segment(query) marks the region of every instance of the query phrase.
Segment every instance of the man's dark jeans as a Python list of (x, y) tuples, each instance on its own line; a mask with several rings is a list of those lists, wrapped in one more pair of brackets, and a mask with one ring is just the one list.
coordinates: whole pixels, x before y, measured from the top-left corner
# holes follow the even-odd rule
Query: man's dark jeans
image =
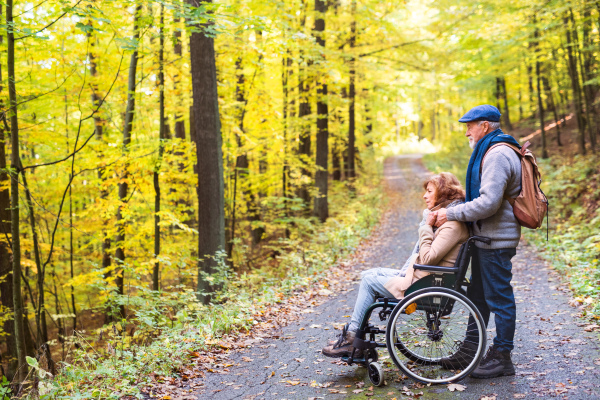
[[(515, 331), (516, 307), (513, 290), (511, 285), (512, 273), (512, 266), (511, 259), (516, 253), (516, 248), (500, 249), (483, 249), (475, 247), (473, 254), (471, 268), (472, 272), (471, 283), (467, 290), (467, 297), (474, 303), (481, 313), (487, 328), (491, 311), (495, 314), (496, 334), (494, 341), (494, 347), (499, 351), (512, 351)], [(473, 317), (469, 321), (468, 332), (466, 340), (476, 342), (478, 341)]]

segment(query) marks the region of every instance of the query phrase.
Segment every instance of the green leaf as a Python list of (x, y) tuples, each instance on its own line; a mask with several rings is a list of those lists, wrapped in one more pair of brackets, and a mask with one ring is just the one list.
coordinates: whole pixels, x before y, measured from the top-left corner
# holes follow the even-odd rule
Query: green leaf
[(81, 23), (82, 22), (78, 22), (75, 27), (80, 29), (85, 33), (90, 33), (94, 31), (94, 27), (90, 25)]
[(29, 356), (26, 356), (26, 360), (29, 365), (34, 368), (39, 368), (39, 365), (37, 360), (36, 359)]

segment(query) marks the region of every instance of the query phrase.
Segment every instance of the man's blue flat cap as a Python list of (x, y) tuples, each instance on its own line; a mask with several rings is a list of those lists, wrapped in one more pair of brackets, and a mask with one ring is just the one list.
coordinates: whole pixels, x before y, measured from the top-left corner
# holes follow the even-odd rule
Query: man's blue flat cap
[(459, 119), (459, 122), (463, 123), (475, 121), (482, 121), (499, 122), (501, 115), (500, 111), (495, 106), (489, 105), (480, 105), (473, 108), (467, 112), (464, 116)]

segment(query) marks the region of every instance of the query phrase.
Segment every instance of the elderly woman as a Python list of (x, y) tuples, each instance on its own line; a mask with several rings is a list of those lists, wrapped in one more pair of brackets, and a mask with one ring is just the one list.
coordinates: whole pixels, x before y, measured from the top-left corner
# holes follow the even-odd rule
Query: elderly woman
[(463, 202), (465, 198), (465, 192), (457, 178), (452, 173), (440, 173), (429, 178), (424, 184), (425, 193), (423, 197), (427, 207), (423, 212), (423, 219), (418, 230), (419, 238), (412, 255), (406, 262), (402, 269), (374, 268), (363, 272), (357, 299), (350, 323), (346, 325), (338, 339), (334, 341), (330, 341), (326, 347), (321, 350), (323, 354), (330, 357), (339, 357), (350, 356), (353, 349), (352, 345), (361, 320), (369, 306), (379, 297), (395, 298), (399, 299), (404, 297), (405, 290), (414, 282), (428, 275), (428, 272), (413, 269), (414, 263), (429, 265), (453, 266), (458, 254), (460, 246), (468, 239), (469, 235), (468, 229), (464, 223), (455, 221), (449, 221), (436, 228), (436, 213), (431, 213), (441, 208), (450, 208)]

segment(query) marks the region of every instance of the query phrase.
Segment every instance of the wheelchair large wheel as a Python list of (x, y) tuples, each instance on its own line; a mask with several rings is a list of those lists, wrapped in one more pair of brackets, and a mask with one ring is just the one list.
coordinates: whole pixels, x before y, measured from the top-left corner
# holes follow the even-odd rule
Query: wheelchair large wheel
[[(441, 287), (433, 287), (419, 290), (410, 294), (397, 304), (390, 317), (386, 331), (386, 343), (391, 358), (404, 374), (417, 381), (438, 384), (456, 382), (468, 376), (478, 365), (486, 348), (486, 332), (482, 316), (470, 300), (457, 291)], [(466, 340), (476, 345), (475, 355), (471, 358), (457, 353), (460, 346)], [(458, 364), (458, 369), (451, 369), (445, 361), (451, 358), (455, 359), (453, 368)], [(469, 328), (469, 317), (473, 322)]]

